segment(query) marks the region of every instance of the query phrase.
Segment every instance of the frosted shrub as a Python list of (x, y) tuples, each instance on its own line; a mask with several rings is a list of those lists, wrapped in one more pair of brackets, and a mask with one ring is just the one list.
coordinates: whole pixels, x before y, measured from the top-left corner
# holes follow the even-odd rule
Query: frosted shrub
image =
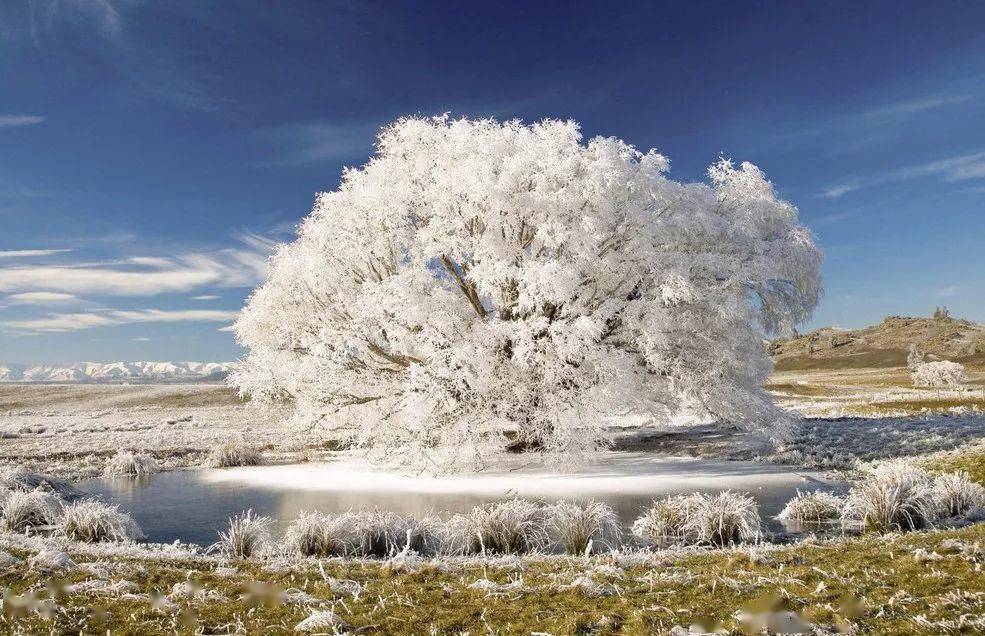
[(245, 558), (256, 556), (269, 546), (271, 519), (267, 517), (254, 515), (251, 509), (241, 514), (229, 519), (229, 526), (227, 532), (219, 532), (219, 540), (209, 548), (217, 551), (228, 557)]
[(928, 473), (917, 467), (901, 462), (896, 462), (879, 466), (849, 492), (841, 518), (845, 525), (878, 532), (905, 531), (920, 529), (931, 526), (936, 516), (937, 505), (932, 481)]
[(708, 168), (708, 185), (669, 180), (670, 160), (652, 150), (644, 152), (612, 136), (584, 140), (576, 121), (546, 120), (530, 125), (515, 121), (412, 117), (400, 119), (379, 132), (375, 155), (363, 167), (346, 169), (336, 190), (319, 194), (295, 241), (284, 244), (272, 258), (265, 283), (253, 292), (235, 325), (237, 340), (248, 352), (229, 379), (257, 404), (287, 401), (299, 422), (327, 427), (382, 461), (473, 468), (498, 457), (510, 443), (563, 463), (596, 452), (612, 438), (605, 417), (614, 412), (643, 413), (661, 423), (714, 420), (779, 436), (788, 420), (762, 387), (771, 369), (760, 336), (807, 320), (818, 302), (820, 253), (793, 205), (781, 199), (759, 168), (722, 159)]
[(50, 492), (39, 489), (30, 491), (12, 491), (7, 494), (3, 502), (2, 522), (5, 530), (21, 532), (31, 528), (35, 528), (54, 525), (62, 509), (62, 502), (57, 496)]
[(305, 556), (327, 557), (332, 556), (341, 556), (347, 553), (347, 538), (345, 526), (349, 517), (345, 515), (332, 515), (306, 511), (302, 511), (296, 520), (289, 525), (284, 538), (284, 545), (290, 551)]
[(72, 540), (91, 543), (102, 542), (135, 540), (143, 538), (143, 534), (139, 527), (129, 515), (123, 512), (116, 506), (93, 500), (82, 500), (66, 505), (59, 526), (60, 533)]
[(351, 525), (350, 532), (355, 552), (363, 556), (386, 558), (406, 548), (421, 554), (435, 554), (440, 547), (441, 525), (437, 518), (429, 516), (418, 519), (401, 516), (391, 512), (381, 511), (360, 511), (347, 514), (346, 523)]
[(970, 476), (965, 470), (942, 474), (934, 478), (932, 486), (938, 514), (944, 517), (953, 517), (961, 515), (975, 507), (985, 506), (985, 489), (979, 484), (971, 480)]
[(939, 388), (960, 386), (965, 381), (965, 367), (961, 364), (949, 361), (936, 361), (934, 362), (922, 362), (917, 364), (911, 374), (914, 385), (918, 387), (926, 387)]
[(517, 498), (506, 501), (493, 503), (473, 508), (471, 512), (463, 515), (456, 515), (448, 522), (447, 550), (455, 553), (466, 554), (494, 553), (503, 554), (517, 554), (535, 551), (546, 547), (550, 541), (546, 526), (546, 515), (542, 507), (532, 501)]
[(685, 536), (692, 536), (699, 543), (705, 543), (717, 546), (723, 546), (742, 542), (757, 541), (761, 533), (761, 521), (757, 505), (751, 496), (727, 491), (715, 495), (698, 494), (692, 495), (697, 501), (692, 514), (685, 519), (684, 530)]
[(262, 454), (256, 447), (252, 446), (241, 440), (231, 440), (214, 449), (209, 455), (206, 462), (209, 467), (217, 468), (262, 465)]
[(117, 476), (146, 476), (159, 472), (159, 467), (156, 460), (150, 455), (146, 453), (135, 453), (131, 451), (121, 449), (113, 456), (108, 459), (104, 467), (103, 475), (108, 477)]
[(551, 538), (562, 546), (567, 554), (576, 555), (586, 555), (590, 546), (597, 548), (611, 546), (622, 535), (618, 517), (613, 509), (605, 503), (592, 501), (584, 504), (565, 502), (561, 502), (549, 507), (547, 529)]
[(797, 495), (786, 504), (784, 508), (776, 518), (781, 521), (806, 526), (816, 526), (840, 522), (844, 499), (832, 494), (819, 491), (807, 493), (802, 493), (798, 490)]
[(633, 524), (632, 531), (634, 535), (649, 542), (658, 547), (666, 547), (679, 544), (693, 543), (696, 539), (688, 534), (687, 522), (695, 513), (700, 500), (696, 495), (678, 495), (667, 497), (659, 501), (655, 501)]

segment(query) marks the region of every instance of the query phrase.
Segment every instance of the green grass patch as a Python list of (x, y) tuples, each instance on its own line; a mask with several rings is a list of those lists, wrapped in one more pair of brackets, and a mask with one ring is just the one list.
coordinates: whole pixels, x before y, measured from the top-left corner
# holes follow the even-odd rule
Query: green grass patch
[(985, 487), (985, 450), (977, 450), (950, 453), (933, 456), (926, 461), (925, 466), (935, 472), (947, 472), (966, 471), (972, 479)]
[[(676, 624), (739, 629), (735, 611), (765, 603), (794, 610), (815, 623), (833, 626), (853, 623), (861, 634), (928, 634), (944, 632), (939, 621), (950, 621), (963, 613), (980, 614), (985, 600), (985, 577), (980, 576), (985, 554), (977, 544), (985, 543), (985, 523), (958, 530), (866, 537), (758, 551), (753, 558), (743, 550), (659, 555), (644, 564), (622, 567), (614, 557), (529, 559), (521, 569), (456, 562), (427, 565), (415, 572), (390, 572), (381, 562), (323, 561), (327, 577), (358, 582), (363, 590), (356, 596), (333, 587), (313, 563), (268, 572), (258, 562), (232, 562), (239, 575), (219, 575), (208, 562), (125, 559), (113, 564), (111, 581), (130, 580), (139, 596), (125, 597), (67, 591), (67, 586), (93, 576), (80, 570), (61, 578), (37, 574), (22, 564), (6, 570), (0, 578), (7, 594), (0, 631), (43, 633), (167, 634), (197, 630), (207, 633), (288, 633), (316, 607), (332, 607), (354, 632), (372, 634), (471, 633), (636, 634), (664, 633)], [(162, 601), (177, 583), (190, 582), (201, 596)], [(281, 598), (284, 590), (302, 591), (316, 600), (298, 605)], [(506, 586), (492, 591), (472, 587), (481, 578)], [(33, 594), (36, 609), (16, 610), (24, 594)], [(595, 590), (571, 585), (582, 576), (595, 582)], [(961, 602), (978, 606), (955, 607), (955, 592), (972, 595)], [(923, 559), (917, 549), (936, 554), (931, 562)], [(76, 555), (79, 563), (94, 559)], [(922, 614), (927, 623), (912, 620)]]

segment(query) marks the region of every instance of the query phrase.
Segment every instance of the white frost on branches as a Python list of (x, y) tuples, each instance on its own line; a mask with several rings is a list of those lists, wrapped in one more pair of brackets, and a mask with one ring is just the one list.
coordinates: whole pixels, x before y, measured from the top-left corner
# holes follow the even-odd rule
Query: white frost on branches
[(933, 362), (923, 362), (916, 364), (911, 374), (914, 385), (918, 387), (932, 387), (936, 388), (961, 386), (965, 379), (965, 367), (958, 363), (950, 361), (935, 361)]
[(257, 403), (291, 399), (300, 422), (328, 424), (355, 445), (377, 451), (388, 461), (430, 464), (432, 468), (476, 467), (509, 443), (559, 460), (590, 452), (607, 443), (604, 417), (639, 413), (665, 425), (707, 418), (773, 432), (781, 416), (760, 386), (771, 369), (760, 338), (807, 319), (818, 301), (820, 254), (807, 230), (797, 224), (797, 208), (779, 198), (758, 167), (721, 160), (709, 168), (710, 185), (677, 183), (665, 177), (670, 161), (653, 150), (644, 153), (616, 138), (595, 137), (584, 144), (576, 122), (547, 120), (534, 124), (439, 117), (400, 119), (379, 133), (376, 155), (360, 169), (346, 169), (338, 190), (319, 194), (295, 241), (275, 253), (266, 282), (254, 292), (236, 325), (237, 338), (249, 351), (232, 380)]

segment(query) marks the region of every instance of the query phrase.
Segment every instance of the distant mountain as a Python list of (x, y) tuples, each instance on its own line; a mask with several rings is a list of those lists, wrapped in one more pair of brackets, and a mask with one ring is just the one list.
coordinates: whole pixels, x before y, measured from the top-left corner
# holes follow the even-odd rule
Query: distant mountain
[(970, 321), (952, 318), (945, 312), (931, 318), (895, 316), (886, 317), (881, 324), (854, 330), (844, 330), (832, 328), (822, 328), (792, 339), (773, 341), (767, 345), (777, 370), (895, 367), (905, 366), (910, 345), (916, 345), (928, 360), (951, 360), (973, 367), (985, 367), (985, 326)]
[(188, 382), (211, 381), (219, 381), (226, 377), (235, 364), (229, 362), (213, 363), (191, 362), (133, 362), (91, 363), (84, 362), (64, 365), (29, 365), (0, 363), (0, 382), (50, 382), (73, 383), (166, 382), (184, 381)]

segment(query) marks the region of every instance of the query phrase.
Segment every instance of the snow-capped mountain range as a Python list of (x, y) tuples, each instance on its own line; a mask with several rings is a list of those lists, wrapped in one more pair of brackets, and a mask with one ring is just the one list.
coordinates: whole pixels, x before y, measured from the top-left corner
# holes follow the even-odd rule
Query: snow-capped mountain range
[(85, 362), (59, 365), (33, 365), (0, 363), (0, 382), (41, 382), (96, 383), (129, 382), (217, 381), (224, 379), (235, 364), (230, 362), (155, 362), (139, 361), (135, 362), (94, 363)]

